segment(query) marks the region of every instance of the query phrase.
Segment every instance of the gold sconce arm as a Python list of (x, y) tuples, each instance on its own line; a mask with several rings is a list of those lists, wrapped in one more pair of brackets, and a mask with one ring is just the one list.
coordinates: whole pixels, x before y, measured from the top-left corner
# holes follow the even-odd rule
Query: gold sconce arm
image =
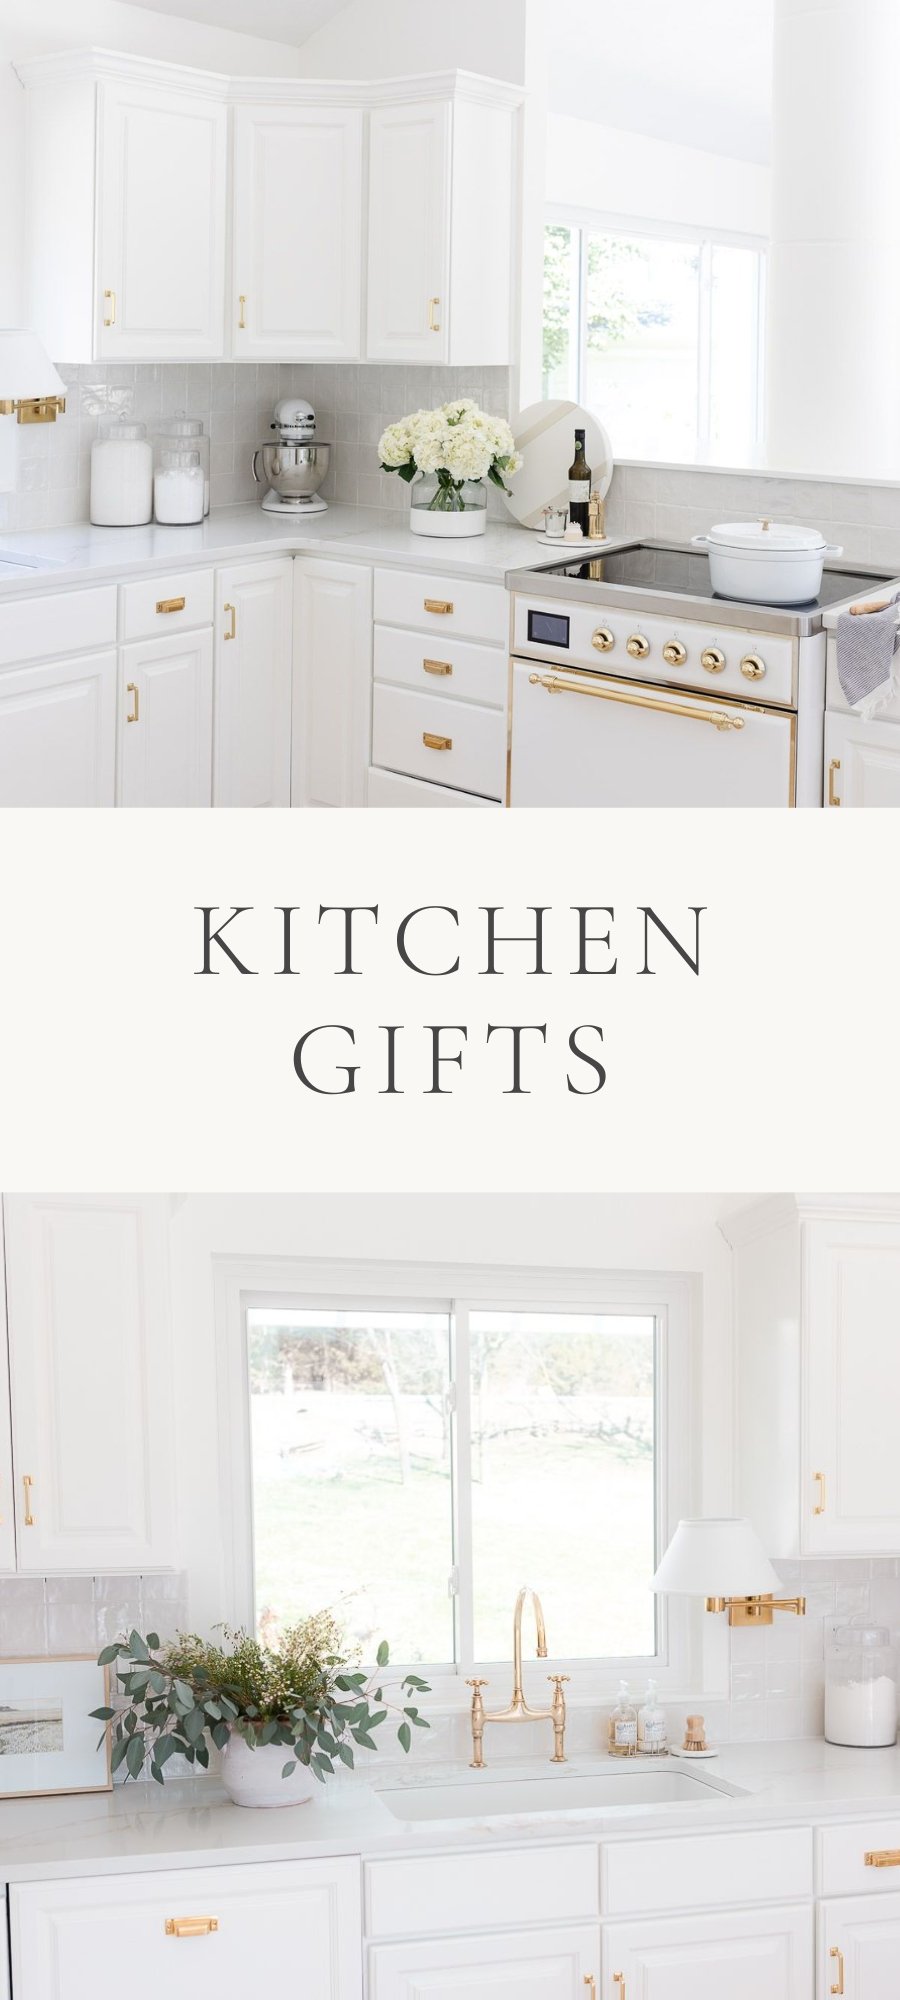
[(16, 415), (18, 424), (31, 424), (55, 422), (58, 415), (64, 414), (66, 409), (66, 398), (59, 396), (47, 396), (29, 399), (0, 399), (0, 415)]
[(734, 1598), (708, 1597), (705, 1602), (707, 1612), (718, 1613), (728, 1610), (728, 1621), (730, 1626), (769, 1626), (773, 1624), (775, 1611), (784, 1611), (800, 1617), (806, 1615), (806, 1598), (802, 1596), (782, 1599), (776, 1599), (770, 1595)]

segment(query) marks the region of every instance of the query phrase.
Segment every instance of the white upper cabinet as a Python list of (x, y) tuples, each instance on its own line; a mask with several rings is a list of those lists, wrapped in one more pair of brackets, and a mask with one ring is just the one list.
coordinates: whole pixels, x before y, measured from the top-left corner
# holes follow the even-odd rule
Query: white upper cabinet
[(160, 1197), (15, 1195), (4, 1200), (9, 1350), (18, 1569), (25, 1572), (137, 1570), (173, 1566), (175, 1507), (173, 1443), (171, 1312), (168, 1279), (166, 1202)]
[(234, 236), (231, 311), (235, 357), (274, 360), (357, 360), (361, 352), (363, 111), (355, 108), (239, 105), (234, 112)]
[(100, 86), (97, 210), (98, 355), (110, 359), (210, 359), (223, 354), (226, 216), (227, 110), (224, 103), (183, 91), (105, 82)]

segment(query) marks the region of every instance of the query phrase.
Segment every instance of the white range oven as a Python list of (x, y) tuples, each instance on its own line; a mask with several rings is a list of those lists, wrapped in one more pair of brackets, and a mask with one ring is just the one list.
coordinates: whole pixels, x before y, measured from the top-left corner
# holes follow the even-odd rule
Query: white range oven
[(621, 544), (602, 554), (575, 554), (551, 567), (514, 571), (506, 579), (512, 602), (510, 806), (818, 806), (822, 805), (826, 645), (823, 616), (883, 588), (891, 572), (835, 564), (825, 569), (820, 597), (812, 604), (790, 609), (738, 603), (713, 595), (707, 556), (689, 547), (646, 541)]

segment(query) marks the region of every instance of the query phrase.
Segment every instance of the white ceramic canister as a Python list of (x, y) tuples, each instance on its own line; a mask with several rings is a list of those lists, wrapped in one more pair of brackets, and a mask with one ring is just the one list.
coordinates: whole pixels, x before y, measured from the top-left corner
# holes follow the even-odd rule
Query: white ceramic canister
[(887, 1747), (896, 1744), (898, 1728), (898, 1689), (896, 1657), (888, 1628), (871, 1625), (861, 1618), (837, 1629), (826, 1646), (825, 1737), (830, 1743), (855, 1747)]
[(188, 524), (202, 522), (204, 513), (204, 476), (199, 454), (196, 450), (162, 449), (154, 477), (154, 507), (156, 521), (163, 524)]
[(841, 556), (842, 547), (827, 544), (820, 531), (763, 519), (757, 522), (721, 524), (712, 528), (707, 536), (693, 537), (693, 545), (708, 550), (712, 589), (717, 595), (739, 601), (777, 606), (813, 603), (820, 595), (825, 558)]
[(153, 512), (153, 452), (143, 424), (135, 422), (104, 420), (91, 450), (90, 501), (90, 520), (94, 525), (125, 526), (143, 525), (151, 521)]
[(296, 1806), (310, 1801), (319, 1783), (309, 1769), (296, 1760), (297, 1770), (288, 1777), (283, 1776), (284, 1767), (293, 1758), (293, 1752), (282, 1745), (269, 1744), (251, 1748), (240, 1734), (231, 1733), (222, 1755), (222, 1780), (233, 1803), (240, 1806), (263, 1808)]
[(155, 438), (157, 465), (164, 450), (196, 450), (199, 454), (204, 476), (204, 516), (210, 511), (210, 437), (204, 430), (202, 420), (183, 415), (171, 418), (164, 419)]

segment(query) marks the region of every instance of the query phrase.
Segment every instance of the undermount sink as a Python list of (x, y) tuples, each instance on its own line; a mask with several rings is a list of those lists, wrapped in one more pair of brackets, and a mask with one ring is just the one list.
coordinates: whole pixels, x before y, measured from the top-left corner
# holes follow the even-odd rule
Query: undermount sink
[(740, 1795), (735, 1788), (709, 1776), (657, 1766), (643, 1769), (631, 1765), (618, 1768), (564, 1773), (495, 1775), (491, 1772), (435, 1782), (384, 1788), (378, 1792), (388, 1810), (403, 1822), (546, 1814), (586, 1810), (632, 1810), (656, 1806), (724, 1803)]

